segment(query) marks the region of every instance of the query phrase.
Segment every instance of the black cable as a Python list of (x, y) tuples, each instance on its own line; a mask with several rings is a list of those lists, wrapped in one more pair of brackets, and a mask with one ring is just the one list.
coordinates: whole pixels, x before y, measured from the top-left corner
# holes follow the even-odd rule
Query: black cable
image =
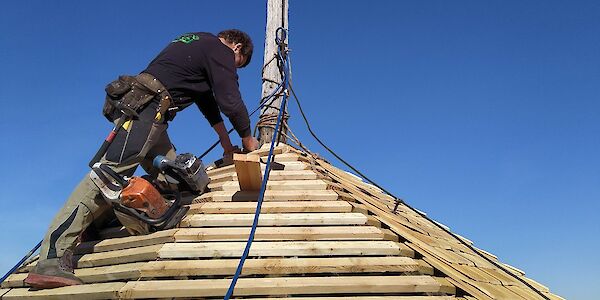
[(423, 213), (412, 207), (402, 200), (378, 185), (343, 159), (321, 141), (312, 130), (308, 120), (304, 113), (299, 100), (293, 88), (291, 80), (288, 84), (290, 90), (296, 102), (300, 112), (310, 133), (317, 141), (323, 147), (348, 167), (350, 168), (363, 178), (389, 195), (395, 198), (397, 202), (395, 207), (394, 212), (400, 203), (404, 204), (407, 207), (439, 228), (459, 241), (468, 248), (490, 263), (509, 274), (513, 277), (518, 280), (541, 296), (543, 298), (547, 300), (552, 300), (523, 279), (512, 272), (507, 270), (506, 267), (502, 266), (483, 254), (452, 232)]
[(387, 194), (395, 198), (396, 204), (396, 209), (399, 203), (404, 203), (404, 201), (383, 188), (370, 179), (365, 175), (347, 162), (321, 141), (315, 133), (313, 132), (311, 127), (301, 106), (297, 96), (293, 88), (291, 81), (290, 80), (289, 86), (292, 94), (296, 102), (300, 112), (311, 135), (327, 150), (339, 160), (369, 182)]

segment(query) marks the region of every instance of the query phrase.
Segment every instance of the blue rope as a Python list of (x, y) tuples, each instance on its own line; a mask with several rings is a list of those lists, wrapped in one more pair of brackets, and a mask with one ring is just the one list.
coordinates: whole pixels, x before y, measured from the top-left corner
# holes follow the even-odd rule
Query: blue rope
[[(233, 293), (238, 279), (241, 274), (245, 260), (247, 259), (255, 234), (259, 219), (262, 204), (271, 168), (270, 167), (273, 157), (273, 153), (277, 137), (273, 136), (270, 147), (269, 153), (266, 164), (265, 173), (264, 173), (258, 198), (257, 205), (251, 231), (249, 235), (247, 243), (231, 283), (225, 296), (224, 295), (224, 300), (229, 300)], [(281, 46), (278, 49), (278, 55), (283, 63), (283, 85), (284, 91), (282, 97), (282, 102), (279, 111), (274, 133), (278, 133), (287, 98), (287, 90), (289, 75), (289, 63), (286, 58), (285, 60), (281, 51)]]
[(0, 279), (0, 283), (4, 282), (7, 277), (8, 277), (14, 272), (30, 257), (31, 257), (34, 252), (41, 246), (42, 242), (41, 240), (36, 246), (29, 251), (27, 255), (26, 255), (12, 268)]

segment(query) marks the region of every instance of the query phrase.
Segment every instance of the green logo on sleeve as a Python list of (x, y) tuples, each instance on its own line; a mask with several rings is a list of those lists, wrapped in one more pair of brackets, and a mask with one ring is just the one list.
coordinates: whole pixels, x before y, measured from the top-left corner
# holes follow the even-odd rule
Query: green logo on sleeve
[(190, 44), (191, 42), (199, 40), (199, 36), (198, 36), (194, 34), (186, 34), (182, 35), (173, 40), (172, 43), (181, 42), (186, 44)]

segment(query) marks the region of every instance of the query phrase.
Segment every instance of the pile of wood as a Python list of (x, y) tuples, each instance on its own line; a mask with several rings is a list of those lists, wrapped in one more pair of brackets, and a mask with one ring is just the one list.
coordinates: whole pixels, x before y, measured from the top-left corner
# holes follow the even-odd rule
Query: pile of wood
[[(397, 214), (392, 214), (393, 200), (374, 187), (364, 183), (352, 175), (286, 145), (276, 148), (275, 160), (284, 169), (271, 171), (255, 239), (234, 293), (234, 298), (289, 297), (299, 298), (356, 299), (541, 299), (535, 292), (497, 269), (418, 215), (402, 205)], [(76, 275), (84, 281), (85, 285), (37, 291), (31, 291), (22, 281), (35, 262), (23, 267), (4, 282), (0, 291), (1, 299), (129, 299), (152, 298), (222, 298), (225, 294), (243, 251), (252, 223), (258, 192), (247, 186), (257, 185), (245, 178), (239, 181), (235, 164), (209, 171), (211, 191), (195, 200), (180, 227), (143, 236), (128, 236), (124, 228), (110, 228), (102, 232), (103, 240), (84, 243), (78, 246)], [(263, 164), (251, 159), (252, 167), (245, 176), (255, 176)], [(528, 280), (552, 299), (560, 299), (538, 283)], [(263, 149), (255, 152), (259, 156), (267, 156), (267, 151)]]

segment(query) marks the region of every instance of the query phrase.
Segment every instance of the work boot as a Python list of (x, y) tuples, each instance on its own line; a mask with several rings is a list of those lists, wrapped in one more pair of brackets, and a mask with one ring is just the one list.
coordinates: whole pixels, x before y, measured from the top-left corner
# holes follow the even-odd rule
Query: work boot
[(43, 260), (39, 261), (34, 270), (30, 272), (24, 282), (36, 289), (44, 289), (83, 284), (83, 281), (74, 275), (72, 263), (72, 252), (66, 251), (62, 257)]

